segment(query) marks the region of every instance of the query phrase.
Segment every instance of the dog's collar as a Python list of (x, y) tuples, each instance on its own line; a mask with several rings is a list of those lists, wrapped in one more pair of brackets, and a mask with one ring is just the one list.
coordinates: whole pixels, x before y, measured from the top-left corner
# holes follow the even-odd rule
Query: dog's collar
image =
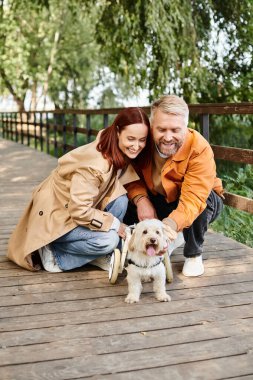
[(164, 257), (160, 257), (158, 262), (154, 264), (151, 266), (143, 266), (136, 264), (133, 260), (129, 259), (128, 262), (128, 264), (132, 264), (140, 268), (147, 268), (149, 269), (154, 267), (158, 265), (162, 262), (163, 258)]

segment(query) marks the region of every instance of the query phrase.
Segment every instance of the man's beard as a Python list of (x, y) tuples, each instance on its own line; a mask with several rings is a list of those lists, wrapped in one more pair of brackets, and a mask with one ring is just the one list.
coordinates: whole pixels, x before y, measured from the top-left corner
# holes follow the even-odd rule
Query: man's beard
[(179, 141), (177, 142), (173, 142), (173, 146), (171, 147), (166, 147), (161, 143), (160, 142), (157, 146), (159, 152), (163, 155), (167, 157), (170, 157), (176, 153), (182, 145), (183, 143), (183, 141)]

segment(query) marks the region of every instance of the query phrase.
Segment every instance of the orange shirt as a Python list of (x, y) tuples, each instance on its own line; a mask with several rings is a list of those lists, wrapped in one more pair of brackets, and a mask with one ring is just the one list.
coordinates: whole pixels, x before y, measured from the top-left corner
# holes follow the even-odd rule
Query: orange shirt
[[(178, 206), (168, 217), (175, 221), (179, 232), (185, 227), (189, 227), (198, 216), (206, 207), (206, 201), (212, 189), (220, 196), (223, 192), (223, 187), (220, 179), (216, 177), (216, 166), (212, 149), (209, 144), (201, 134), (194, 130), (188, 129), (184, 143), (175, 155), (167, 159), (161, 171), (161, 182), (168, 202), (172, 202), (179, 199)], [(139, 195), (147, 195), (147, 187), (152, 193), (156, 194), (152, 178), (152, 161), (149, 166), (144, 169), (142, 173), (144, 181), (135, 181), (127, 186), (128, 195), (130, 200)]]

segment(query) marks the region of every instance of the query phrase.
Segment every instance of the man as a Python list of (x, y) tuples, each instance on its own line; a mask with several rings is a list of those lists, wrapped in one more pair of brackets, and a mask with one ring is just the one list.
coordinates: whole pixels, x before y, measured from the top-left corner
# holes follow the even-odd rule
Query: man
[(223, 208), (223, 190), (221, 180), (216, 177), (216, 167), (211, 147), (201, 134), (187, 127), (189, 112), (188, 106), (183, 99), (173, 95), (165, 95), (151, 105), (151, 125), (154, 143), (152, 163), (139, 175), (143, 179), (127, 185), (128, 194), (130, 201), (128, 211), (124, 221), (129, 225), (145, 219), (156, 218), (162, 220), (168, 233), (183, 231), (185, 243), (184, 250), (185, 262), (183, 268), (183, 274), (190, 277), (199, 276), (205, 273), (202, 258), (204, 236), (208, 228), (208, 224), (215, 220)]

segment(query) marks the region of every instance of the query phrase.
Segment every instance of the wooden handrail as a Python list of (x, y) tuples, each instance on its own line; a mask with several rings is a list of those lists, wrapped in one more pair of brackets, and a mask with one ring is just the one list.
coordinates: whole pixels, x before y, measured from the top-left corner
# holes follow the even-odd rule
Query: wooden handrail
[[(240, 114), (253, 114), (253, 102), (244, 102), (242, 103), (212, 103), (192, 104), (188, 104), (190, 113), (195, 114), (213, 114), (217, 115)], [(41, 113), (67, 114), (80, 114), (87, 115), (116, 114), (125, 107), (119, 107), (117, 108), (111, 108), (89, 109), (52, 109), (39, 111), (35, 110), (24, 112), (23, 113), (33, 114), (36, 113), (40, 114)], [(150, 110), (150, 106), (139, 107), (149, 114)], [(11, 111), (12, 114), (17, 113), (21, 113), (18, 111)], [(4, 111), (0, 111), (0, 113), (7, 113)]]
[(211, 145), (213, 151), (216, 159), (220, 159), (239, 163), (252, 164), (253, 164), (253, 150), (247, 149), (238, 148), (221, 146), (213, 145)]

